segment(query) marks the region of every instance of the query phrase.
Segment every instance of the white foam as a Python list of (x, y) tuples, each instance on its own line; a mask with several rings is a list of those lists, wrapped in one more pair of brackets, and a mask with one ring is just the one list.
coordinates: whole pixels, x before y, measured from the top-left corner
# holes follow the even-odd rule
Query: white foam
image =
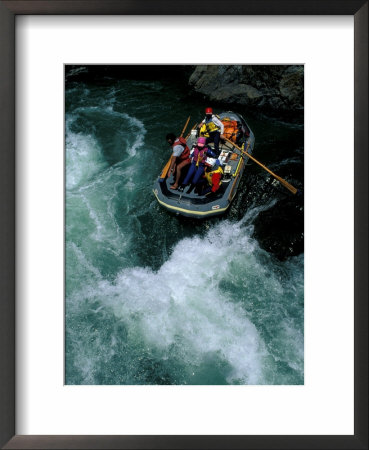
[[(221, 285), (226, 279), (232, 284), (234, 277), (241, 280), (246, 300), (257, 305), (265, 294), (252, 289), (252, 282), (256, 277), (265, 292), (272, 292), (277, 296), (283, 294), (283, 287), (277, 277), (273, 277), (258, 260), (259, 248), (252, 236), (254, 218), (263, 210), (273, 206), (273, 202), (266, 206), (248, 210), (243, 219), (236, 224), (225, 220), (209, 228), (204, 237), (196, 236), (179, 241), (158, 271), (143, 267), (127, 268), (121, 271), (113, 282), (103, 278), (93, 262), (94, 242), (118, 256), (124, 250), (128, 256), (132, 233), (122, 232), (131, 228), (130, 222), (136, 219), (128, 214), (133, 196), (137, 196), (137, 176), (141, 166), (142, 153), (137, 150), (143, 146), (146, 130), (143, 123), (125, 113), (114, 110), (115, 93), (111, 92), (103, 107), (79, 107), (67, 119), (67, 187), (73, 189), (68, 195), (78, 196), (86, 209), (93, 231), (87, 237), (83, 249), (76, 246), (71, 247), (80, 263), (92, 276), (89, 281), (73, 291), (68, 301), (71, 308), (86, 301), (93, 312), (109, 309), (124, 324), (130, 334), (139, 336), (148, 348), (165, 358), (175, 344), (185, 365), (196, 370), (209, 356), (214, 355), (226, 362), (231, 369), (227, 376), (228, 383), (259, 384), (266, 383), (265, 364), (269, 351), (260, 333), (250, 319), (244, 306), (224, 290)], [(113, 166), (107, 166), (97, 141), (93, 136), (73, 133), (70, 126), (79, 115), (97, 111), (120, 122), (116, 128), (117, 140), (121, 146), (122, 160)], [(83, 376), (86, 383), (94, 382), (91, 372), (95, 363), (101, 363), (101, 353), (107, 359), (111, 352), (103, 349), (99, 354), (82, 355), (84, 367), (89, 368)], [(116, 220), (115, 201), (119, 197), (119, 209), (128, 213), (119, 220), (127, 222), (126, 226)], [(293, 352), (299, 352), (300, 340)]]
[(143, 146), (146, 133), (146, 130), (144, 126), (143, 122), (134, 117), (132, 117), (127, 114), (123, 113), (122, 117), (127, 120), (130, 126), (134, 130), (135, 134), (135, 139), (133, 143), (129, 148), (129, 153), (132, 157), (135, 156), (138, 149)]
[[(108, 105), (104, 107), (98, 106), (79, 107), (74, 109), (73, 114), (68, 114), (66, 121), (66, 177), (67, 199), (71, 196), (78, 197), (87, 209), (91, 222), (95, 230), (89, 237), (100, 243), (107, 242), (107, 248), (118, 256), (129, 244), (129, 237), (123, 235), (121, 229), (116, 220), (116, 214), (114, 202), (118, 195), (118, 187), (125, 187), (126, 194), (125, 199), (120, 205), (120, 209), (129, 211), (130, 197), (135, 193), (137, 173), (140, 167), (141, 153), (136, 154), (137, 150), (143, 145), (146, 129), (141, 121), (124, 113), (114, 111), (113, 107)], [(115, 117), (121, 121), (121, 125), (116, 130), (122, 145), (121, 155), (123, 160), (110, 167), (105, 160), (100, 146), (96, 138), (91, 134), (75, 133), (71, 127), (82, 114), (87, 114), (92, 112)], [(114, 99), (114, 92), (111, 97)]]
[[(209, 355), (216, 354), (227, 362), (233, 368), (227, 379), (229, 383), (262, 384), (266, 382), (263, 371), (265, 358), (269, 355), (266, 346), (257, 329), (247, 316), (243, 307), (230, 299), (219, 287), (219, 283), (232, 273), (238, 263), (253, 267), (263, 276), (263, 269), (255, 255), (259, 250), (256, 243), (245, 230), (246, 219), (238, 223), (223, 222), (211, 228), (203, 238), (195, 237), (181, 240), (174, 248), (170, 257), (157, 272), (147, 268), (123, 269), (113, 283), (101, 279), (76, 296), (97, 301), (114, 312), (115, 316), (126, 325), (127, 329), (139, 334), (149, 348), (155, 349), (165, 355), (172, 345), (180, 343), (182, 359), (191, 367), (198, 365)], [(282, 289), (272, 276), (265, 280), (267, 290), (269, 279), (274, 288)], [(249, 218), (254, 216), (255, 211), (250, 211)]]
[(89, 180), (97, 173), (107, 167), (107, 164), (103, 158), (101, 149), (96, 140), (92, 135), (88, 135), (72, 132), (70, 129), (70, 124), (73, 119), (70, 116), (66, 123), (66, 187), (68, 191), (82, 185)]

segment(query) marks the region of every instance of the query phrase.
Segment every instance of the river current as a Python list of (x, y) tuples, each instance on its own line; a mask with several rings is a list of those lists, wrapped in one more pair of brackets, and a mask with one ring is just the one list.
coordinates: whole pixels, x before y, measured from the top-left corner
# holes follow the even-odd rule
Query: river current
[[(75, 75), (66, 78), (65, 101), (65, 191), (66, 213), (65, 246), (66, 263), (65, 376), (66, 384), (181, 384), (217, 385), (228, 384), (304, 384), (304, 256), (299, 250), (280, 258), (270, 250), (279, 243), (259, 238), (275, 228), (272, 213), (285, 197), (290, 204), (292, 195), (277, 184), (261, 169), (253, 165), (246, 169), (236, 198), (226, 216), (203, 221), (195, 221), (173, 216), (159, 206), (152, 192), (153, 183), (171, 154), (165, 139), (166, 132), (180, 133), (189, 115), (191, 125), (201, 120), (205, 102), (187, 95), (187, 85), (165, 79), (103, 77), (97, 81)], [(303, 126), (248, 113), (240, 109), (256, 137), (254, 156), (283, 176), (290, 174), (288, 181), (302, 184), (303, 170)], [(291, 207), (277, 213), (288, 215)]]

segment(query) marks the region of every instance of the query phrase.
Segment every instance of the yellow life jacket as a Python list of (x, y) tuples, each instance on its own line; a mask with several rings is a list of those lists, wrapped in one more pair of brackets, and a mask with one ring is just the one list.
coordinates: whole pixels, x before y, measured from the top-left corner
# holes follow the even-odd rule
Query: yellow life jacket
[(200, 129), (200, 136), (204, 137), (208, 137), (210, 136), (208, 132), (207, 131), (206, 125), (204, 123)]
[[(210, 133), (211, 133), (220, 129), (212, 120), (209, 121), (204, 123), (200, 129), (200, 135), (205, 137), (209, 137)], [(220, 120), (218, 116), (216, 116), (219, 120)]]
[[(217, 169), (210, 171), (212, 172), (207, 172), (206, 171), (205, 176), (210, 186), (213, 186), (212, 179), (213, 174), (218, 173), (223, 174), (223, 171), (221, 167), (219, 166), (218, 165)], [(220, 183), (218, 184), (221, 184), (221, 180)]]

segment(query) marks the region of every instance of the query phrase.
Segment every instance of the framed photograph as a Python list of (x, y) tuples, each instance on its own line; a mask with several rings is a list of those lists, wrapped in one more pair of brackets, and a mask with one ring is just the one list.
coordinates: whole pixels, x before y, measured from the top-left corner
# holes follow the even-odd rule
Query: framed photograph
[(367, 274), (368, 270), (368, 4), (364, 1), (283, 2), (237, 2), (233, 5), (189, 2), (130, 2), (120, 1), (0, 1), (1, 188), (1, 371), (0, 442), (3, 448), (368, 448)]

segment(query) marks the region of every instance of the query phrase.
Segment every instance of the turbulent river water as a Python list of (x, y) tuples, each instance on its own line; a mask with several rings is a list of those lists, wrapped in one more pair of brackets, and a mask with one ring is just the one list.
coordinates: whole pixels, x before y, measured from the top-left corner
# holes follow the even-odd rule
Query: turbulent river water
[[(189, 114), (192, 124), (201, 120), (205, 102), (187, 95), (188, 85), (166, 79), (102, 77), (97, 81), (75, 75), (66, 77), (65, 102), (66, 218), (65, 241), (66, 263), (65, 384), (304, 384), (304, 261), (301, 242), (292, 251), (277, 255), (272, 249), (278, 247), (278, 237), (301, 236), (300, 224), (275, 234), (275, 229), (281, 226), (281, 215), (290, 223), (300, 223), (302, 205), (261, 169), (252, 165), (246, 168), (236, 199), (225, 216), (204, 221), (194, 221), (171, 215), (160, 207), (152, 192), (153, 183), (171, 154), (164, 138), (167, 132), (180, 133)], [(244, 115), (256, 137), (254, 156), (301, 188), (303, 173), (303, 130), (301, 126), (244, 112), (238, 109)]]

